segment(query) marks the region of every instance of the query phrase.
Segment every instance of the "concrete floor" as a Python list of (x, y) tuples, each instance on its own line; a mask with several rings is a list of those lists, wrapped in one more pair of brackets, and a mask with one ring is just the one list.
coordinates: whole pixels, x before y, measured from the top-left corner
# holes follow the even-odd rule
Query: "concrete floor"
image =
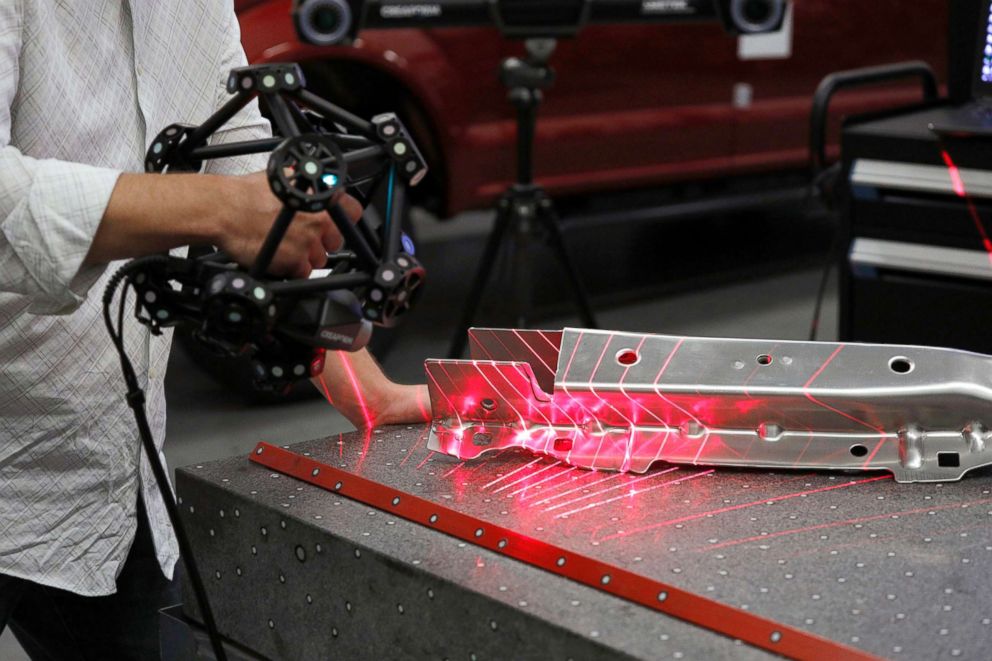
[[(611, 305), (612, 292), (593, 289), (602, 327), (618, 330), (693, 335), (806, 339), (820, 270), (809, 266), (822, 263), (822, 255), (813, 253), (805, 258), (805, 268), (797, 268), (796, 259), (779, 262), (764, 257), (753, 269), (743, 268), (706, 279), (704, 289), (691, 277), (680, 287), (677, 279), (661, 273), (655, 292), (632, 302)], [(247, 453), (259, 439), (282, 444), (315, 438), (350, 430), (352, 426), (319, 397), (274, 405), (252, 404), (242, 395), (221, 386), (197, 367), (180, 346), (172, 353), (167, 382), (169, 413), (166, 452), (171, 467)], [(383, 362), (388, 373), (399, 381), (421, 381), (423, 359), (444, 356), (467, 289), (465, 271), (474, 267), (486, 223), (463, 221), (439, 226), (428, 221), (417, 224), (422, 257), (430, 274), (441, 273), (432, 282), (444, 282), (446, 286), (429, 288), (419, 311), (399, 330), (392, 350)], [(712, 227), (699, 220), (690, 228), (672, 228), (681, 244), (695, 236), (694, 246), (709, 246), (701, 255), (719, 272), (719, 265), (729, 260), (726, 251), (739, 252), (749, 249), (738, 240), (723, 250), (713, 250)], [(832, 339), (836, 325), (836, 299), (833, 286), (824, 306), (823, 339)], [(0, 660), (21, 661), (27, 658), (8, 631), (0, 637)], [(579, 324), (576, 318), (557, 316), (541, 320), (536, 326), (550, 328)], [(780, 254), (789, 254), (789, 236), (779, 234)], [(802, 233), (802, 218), (787, 218), (793, 231)], [(769, 236), (754, 235), (766, 251)], [(584, 269), (587, 265), (581, 249), (576, 252)], [(594, 252), (602, 244), (590, 236)], [(480, 325), (495, 325), (482, 318)], [(657, 240), (664, 242), (668, 229)]]

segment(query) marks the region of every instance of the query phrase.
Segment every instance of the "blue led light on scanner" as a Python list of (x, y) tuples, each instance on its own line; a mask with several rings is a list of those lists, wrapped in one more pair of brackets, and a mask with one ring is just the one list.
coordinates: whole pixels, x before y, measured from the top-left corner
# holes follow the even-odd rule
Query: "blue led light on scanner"
[(333, 187), (337, 185), (339, 180), (336, 174), (328, 174), (323, 176), (323, 182), (329, 187)]

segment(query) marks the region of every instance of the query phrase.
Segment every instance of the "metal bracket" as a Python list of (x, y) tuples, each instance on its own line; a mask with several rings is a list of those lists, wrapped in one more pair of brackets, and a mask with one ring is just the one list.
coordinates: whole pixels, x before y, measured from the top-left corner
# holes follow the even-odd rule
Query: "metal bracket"
[(681, 337), (570, 329), (559, 332), (477, 329), (470, 330), (471, 360), (430, 360), (425, 363), (434, 416), (428, 447), (464, 459), (512, 447), (525, 448), (583, 468), (643, 473), (659, 462), (742, 467), (890, 471), (898, 482), (956, 481), (975, 468), (992, 465), (992, 358), (967, 352), (926, 347)]

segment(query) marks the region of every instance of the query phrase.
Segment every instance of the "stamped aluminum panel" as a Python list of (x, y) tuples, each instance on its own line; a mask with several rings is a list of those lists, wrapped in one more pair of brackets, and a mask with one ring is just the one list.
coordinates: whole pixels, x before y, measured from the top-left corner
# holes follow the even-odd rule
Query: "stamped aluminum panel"
[[(660, 461), (698, 465), (775, 468), (887, 470), (900, 482), (952, 481), (977, 468), (992, 464), (992, 358), (962, 351), (926, 347), (684, 337), (567, 329), (562, 334), (553, 392), (540, 387), (534, 365), (546, 363), (525, 351), (504, 352), (495, 360), (476, 355), (468, 361), (431, 360), (426, 365), (434, 415), (430, 448), (465, 459), (512, 447), (523, 447), (581, 468), (643, 473)], [(518, 331), (486, 331), (487, 336), (514, 336)]]

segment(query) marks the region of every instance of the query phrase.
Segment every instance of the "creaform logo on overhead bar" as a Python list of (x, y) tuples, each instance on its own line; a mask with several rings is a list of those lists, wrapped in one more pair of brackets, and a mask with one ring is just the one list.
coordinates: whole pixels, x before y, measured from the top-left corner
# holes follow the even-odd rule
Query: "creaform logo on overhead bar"
[(689, 0), (645, 0), (642, 4), (642, 14), (661, 14), (692, 13), (695, 11), (693, 6), (689, 4)]
[(385, 5), (380, 8), (380, 17), (387, 19), (424, 18), (439, 17), (442, 13), (442, 7), (438, 4), (423, 4), (405, 5)]

